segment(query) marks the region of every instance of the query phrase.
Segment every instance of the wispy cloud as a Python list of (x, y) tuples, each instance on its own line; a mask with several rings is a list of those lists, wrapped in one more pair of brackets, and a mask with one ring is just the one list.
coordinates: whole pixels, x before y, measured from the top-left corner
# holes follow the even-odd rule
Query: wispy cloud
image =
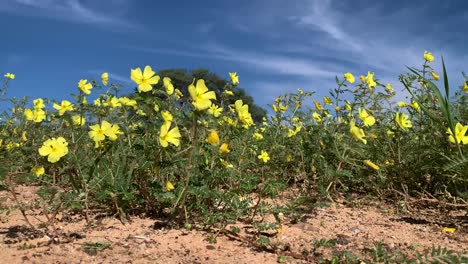
[(112, 7), (112, 9), (103, 9), (99, 10), (98, 2), (93, 2), (85, 4), (85, 2), (78, 0), (2, 0), (0, 3), (0, 12), (5, 12), (13, 14), (26, 16), (41, 17), (83, 24), (87, 24), (117, 31), (137, 30), (142, 29), (142, 27), (124, 17), (120, 11), (113, 12), (112, 10), (125, 10), (128, 6), (129, 0), (115, 0), (107, 1), (106, 5)]
[(314, 64), (307, 60), (278, 55), (259, 52), (252, 50), (243, 50), (230, 48), (221, 44), (212, 42), (212, 43), (204, 45), (204, 47), (196, 51), (186, 51), (158, 48), (149, 48), (130, 46), (125, 46), (124, 48), (145, 52), (160, 54), (169, 54), (179, 56), (195, 57), (200, 58), (222, 60), (235, 62), (244, 67), (249, 67), (258, 71), (264, 74), (275, 75), (287, 75), (305, 78), (324, 77), (333, 78), (338, 72), (328, 66)]

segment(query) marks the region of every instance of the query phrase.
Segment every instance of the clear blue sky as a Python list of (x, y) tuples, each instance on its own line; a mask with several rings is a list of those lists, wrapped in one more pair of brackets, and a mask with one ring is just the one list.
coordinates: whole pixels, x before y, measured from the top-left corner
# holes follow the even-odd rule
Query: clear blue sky
[(462, 82), (461, 71), (467, 71), (468, 15), (468, 2), (464, 0), (441, 1), (437, 0), (391, 1), (292, 0), (180, 1), (121, 0), (0, 0), (0, 24), (3, 30), (0, 45), (0, 73), (12, 72), (17, 75), (8, 92), (9, 97), (16, 96), (45, 97), (57, 99), (70, 98), (70, 93), (76, 93), (79, 79), (99, 79), (101, 72), (109, 72), (111, 82), (125, 84), (124, 91), (130, 92), (133, 86), (129, 79), (130, 69), (151, 65), (155, 71), (170, 68), (206, 68), (228, 78), (228, 72), (236, 71), (240, 77), (240, 85), (262, 106), (269, 104), (280, 94), (299, 88), (316, 91), (321, 97), (334, 87), (334, 77), (348, 71), (357, 76), (374, 70), (378, 79), (398, 87), (398, 75), (405, 70), (405, 65), (418, 66), (422, 64), (422, 55), (425, 50), (431, 51), (436, 57), (435, 69), (440, 71), (440, 55), (444, 56), (454, 84)]

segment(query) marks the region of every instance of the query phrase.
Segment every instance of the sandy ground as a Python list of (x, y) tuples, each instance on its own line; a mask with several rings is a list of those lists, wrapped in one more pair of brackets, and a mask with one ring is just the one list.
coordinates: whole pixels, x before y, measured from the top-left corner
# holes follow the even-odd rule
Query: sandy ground
[[(195, 228), (191, 230), (181, 229), (160, 228), (158, 220), (147, 218), (133, 217), (130, 222), (124, 224), (112, 217), (103, 218), (91, 225), (87, 225), (81, 216), (59, 216), (54, 229), (49, 228), (47, 235), (28, 228), (19, 211), (15, 210), (7, 217), (4, 213), (0, 217), (0, 263), (239, 263), (317, 263), (322, 259), (329, 259), (333, 253), (348, 251), (361, 258), (370, 259), (370, 250), (374, 248), (377, 242), (381, 242), (386, 250), (391, 251), (397, 250), (414, 257), (415, 250), (420, 251), (436, 246), (441, 246), (459, 252), (468, 252), (468, 219), (466, 210), (444, 211), (433, 209), (413, 209), (411, 213), (397, 213), (394, 207), (375, 202), (363, 204), (354, 204), (334, 203), (330, 206), (316, 208), (301, 215), (299, 221), (292, 221), (285, 219), (281, 234), (275, 233), (269, 238), (271, 242), (269, 246), (262, 247), (252, 239), (251, 226), (241, 223), (236, 225), (241, 231), (238, 235), (218, 233), (215, 243), (210, 243), (208, 238), (213, 234)], [(18, 193), (19, 199), (26, 201), (35, 197), (27, 187), (20, 187)], [(45, 216), (29, 211), (28, 215), (33, 225), (40, 226), (39, 222), (45, 220)], [(319, 247), (316, 242), (323, 239), (335, 240), (335, 244), (328, 247)], [(0, 192), (4, 205), (13, 204), (7, 192)], [(442, 227), (456, 227), (456, 233), (441, 232)]]

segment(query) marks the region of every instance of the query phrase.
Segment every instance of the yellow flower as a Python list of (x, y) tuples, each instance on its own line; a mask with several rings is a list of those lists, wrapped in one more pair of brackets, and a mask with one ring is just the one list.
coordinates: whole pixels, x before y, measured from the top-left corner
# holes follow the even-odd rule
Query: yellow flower
[(319, 113), (315, 112), (312, 114), (313, 119), (314, 119), (318, 122), (316, 123), (321, 123), (323, 121), (322, 118), (322, 117)]
[(78, 115), (74, 115), (73, 117), (72, 115), (72, 121), (74, 125), (84, 126), (85, 124), (85, 118), (82, 116)]
[(230, 96), (233, 96), (235, 94), (230, 90), (225, 90), (223, 93)]
[(183, 97), (183, 93), (178, 89), (176, 87), (175, 91), (177, 100), (178, 99), (179, 99)]
[(447, 129), (447, 132), (449, 136), (449, 141), (453, 143), (464, 144), (468, 144), (468, 135), (466, 135), (466, 134), (468, 130), (468, 125), (463, 126), (461, 123), (457, 123), (455, 127), (455, 132), (454, 134), (450, 128)]
[(208, 109), (212, 104), (211, 100), (216, 100), (216, 95), (214, 91), (208, 91), (208, 89), (205, 84), (205, 82), (203, 79), (199, 79), (196, 84), (196, 86), (193, 85), (193, 83), (189, 85), (188, 89), (189, 93), (190, 94), (193, 101), (192, 104), (195, 108), (197, 110), (202, 111)]
[(364, 163), (371, 168), (377, 171), (380, 170), (380, 167), (371, 161), (369, 160), (364, 160)]
[(107, 72), (103, 72), (105, 73), (102, 73), (101, 78), (101, 82), (102, 80), (103, 85), (107, 86), (109, 79), (109, 74)]
[(175, 127), (176, 128), (170, 129), (171, 125), (171, 122), (165, 122), (161, 127), (159, 138), (159, 141), (162, 147), (167, 147), (169, 143), (170, 143), (177, 147), (180, 145), (180, 141), (181, 135), (177, 126)]
[(406, 106), (406, 103), (402, 101), (400, 101), (396, 104), (401, 108)]
[(6, 78), (11, 79), (15, 79), (15, 74), (11, 73), (7, 73), (3, 76)]
[(232, 164), (228, 162), (223, 159), (220, 159), (221, 164), (226, 168), (232, 168), (234, 167), (233, 164)]
[(468, 93), (468, 81), (466, 81), (463, 85), (462, 89), (467, 93)]
[(229, 72), (229, 73), (231, 80), (232, 84), (235, 85), (239, 84), (239, 78), (236, 72)]
[(28, 132), (24, 131), (22, 133), (22, 141), (25, 142), (27, 141), (27, 133)]
[(323, 98), (323, 100), (325, 105), (332, 105), (333, 103), (331, 98), (326, 96)]
[(85, 79), (81, 79), (78, 83), (78, 87), (82, 93), (89, 95), (91, 92), (91, 90), (93, 87), (91, 83), (87, 83), (87, 80)]
[(26, 109), (25, 108), (24, 113), (26, 120), (31, 121), (38, 123), (42, 122), (46, 118), (46, 114), (44, 110), (40, 109)]
[(260, 133), (257, 132), (253, 133), (252, 137), (257, 140), (262, 140), (264, 138), (262, 134)]
[(323, 106), (317, 101), (314, 100), (313, 102), (317, 110), (317, 111), (321, 111), (324, 110)]
[(426, 61), (431, 62), (435, 59), (434, 58), (432, 54), (433, 53), (427, 52), (429, 51), (424, 51), (424, 55), (423, 56)]
[(431, 74), (434, 79), (435, 81), (436, 79), (436, 81), (440, 79), (440, 76), (435, 73), (436, 72), (431, 71)]
[(209, 134), (206, 140), (209, 143), (214, 146), (218, 146), (220, 142), (218, 134), (216, 130), (210, 130)]
[(137, 103), (137, 101), (133, 99), (129, 99), (128, 97), (121, 97), (117, 100), (119, 100), (119, 102), (125, 106), (132, 107), (135, 111), (138, 108)]
[(418, 103), (415, 101), (414, 101), (410, 104), (411, 106), (414, 110), (419, 111), (420, 107)]
[(209, 113), (215, 117), (219, 117), (222, 112), (223, 109), (220, 107), (214, 104), (212, 104), (208, 110), (208, 114)]
[(73, 111), (74, 109), (73, 104), (67, 100), (62, 100), (61, 103), (61, 105), (59, 105), (55, 103), (53, 104), (53, 108), (59, 111), (59, 115), (61, 116), (67, 111)]
[(171, 113), (168, 111), (162, 111), (161, 114), (164, 121), (165, 122), (169, 122), (169, 123), (173, 121), (173, 117)]
[(354, 83), (355, 82), (355, 78), (350, 72), (346, 72), (344, 75), (344, 79), (348, 82), (350, 83)]
[(37, 166), (33, 166), (35, 167), (32, 167), (31, 172), (33, 173), (38, 177), (44, 174), (45, 173), (45, 169), (41, 166), (42, 167)]
[(33, 101), (34, 109), (43, 109), (45, 107), (44, 102), (42, 98), (38, 98), (34, 100)]
[(394, 90), (392, 85), (391, 84), (387, 84), (385, 88), (387, 92), (393, 92)]
[(260, 155), (258, 155), (258, 159), (265, 163), (269, 161), (270, 159), (270, 158), (267, 152), (263, 150), (262, 150)]
[(348, 101), (346, 101), (345, 104), (344, 109), (345, 107), (345, 110), (351, 111), (352, 109), (351, 103)]
[(91, 131), (88, 132), (89, 137), (97, 143), (98, 143), (104, 140), (106, 136), (111, 140), (116, 140), (119, 134), (122, 134), (118, 125), (116, 124), (113, 125), (108, 122), (104, 120), (104, 121), (101, 122), (101, 125), (97, 124), (90, 126)]
[(94, 105), (99, 106), (101, 105), (101, 100), (103, 99), (100, 98), (98, 98), (93, 101)]
[(240, 121), (244, 124), (244, 128), (247, 128), (254, 124), (254, 122), (249, 111), (249, 108), (247, 104), (243, 104), (243, 101), (241, 100), (237, 100), (235, 103), (235, 110), (237, 113)]
[(41, 156), (48, 156), (48, 161), (52, 163), (54, 163), (58, 161), (64, 156), (68, 153), (68, 144), (64, 137), (59, 137), (57, 138), (52, 138), (45, 141), (38, 151)]
[(355, 122), (356, 121), (352, 120), (350, 122), (350, 132), (352, 136), (356, 139), (360, 140), (365, 144), (367, 144), (367, 140), (365, 139), (365, 135), (363, 130), (362, 128), (358, 128), (355, 124)]
[(171, 182), (169, 181), (166, 182), (166, 188), (165, 186), (166, 191), (170, 192), (171, 191), (175, 189), (175, 188)]
[(114, 97), (108, 97), (106, 101), (103, 104), (103, 105), (111, 108), (111, 109), (115, 108), (123, 106), (122, 105), (122, 104), (118, 98)]
[(412, 126), (411, 121), (409, 119), (408, 115), (407, 115), (403, 113), (396, 113), (395, 122), (399, 125), (402, 130), (407, 130), (407, 128), (411, 128)]
[(366, 126), (370, 126), (374, 125), (376, 121), (374, 117), (369, 114), (368, 113), (365, 109), (358, 108), (358, 114), (359, 118), (363, 121)]
[(371, 89), (376, 87), (376, 83), (374, 79), (374, 73), (372, 72), (368, 72), (367, 76), (365, 77), (365, 81), (367, 84), (370, 89), (371, 87)]
[(137, 89), (139, 93), (143, 92), (147, 92), (152, 90), (152, 85), (156, 84), (160, 81), (160, 76), (156, 75), (155, 74), (155, 73), (149, 65), (146, 65), (142, 74), (141, 68), (131, 69), (131, 78), (137, 85), (138, 83), (138, 87)]
[(175, 89), (172, 83), (170, 78), (168, 77), (164, 77), (163, 80), (163, 85), (165, 88), (166, 92), (168, 95), (172, 95), (174, 93), (174, 89)]
[(219, 151), (222, 154), (226, 154), (230, 152), (229, 145), (226, 143), (224, 143), (220, 146)]

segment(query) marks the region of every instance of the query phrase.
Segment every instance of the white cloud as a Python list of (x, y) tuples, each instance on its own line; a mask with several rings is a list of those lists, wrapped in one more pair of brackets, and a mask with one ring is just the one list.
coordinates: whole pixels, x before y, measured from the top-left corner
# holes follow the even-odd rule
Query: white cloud
[(96, 9), (98, 2), (86, 2), (78, 0), (2, 0), (0, 3), (0, 12), (5, 12), (19, 15), (28, 16), (42, 17), (83, 24), (87, 24), (118, 31), (140, 30), (142, 27), (130, 21), (121, 14), (123, 12), (114, 10), (125, 10), (129, 4), (129, 0), (113, 0), (106, 3), (110, 8), (103, 10)]

